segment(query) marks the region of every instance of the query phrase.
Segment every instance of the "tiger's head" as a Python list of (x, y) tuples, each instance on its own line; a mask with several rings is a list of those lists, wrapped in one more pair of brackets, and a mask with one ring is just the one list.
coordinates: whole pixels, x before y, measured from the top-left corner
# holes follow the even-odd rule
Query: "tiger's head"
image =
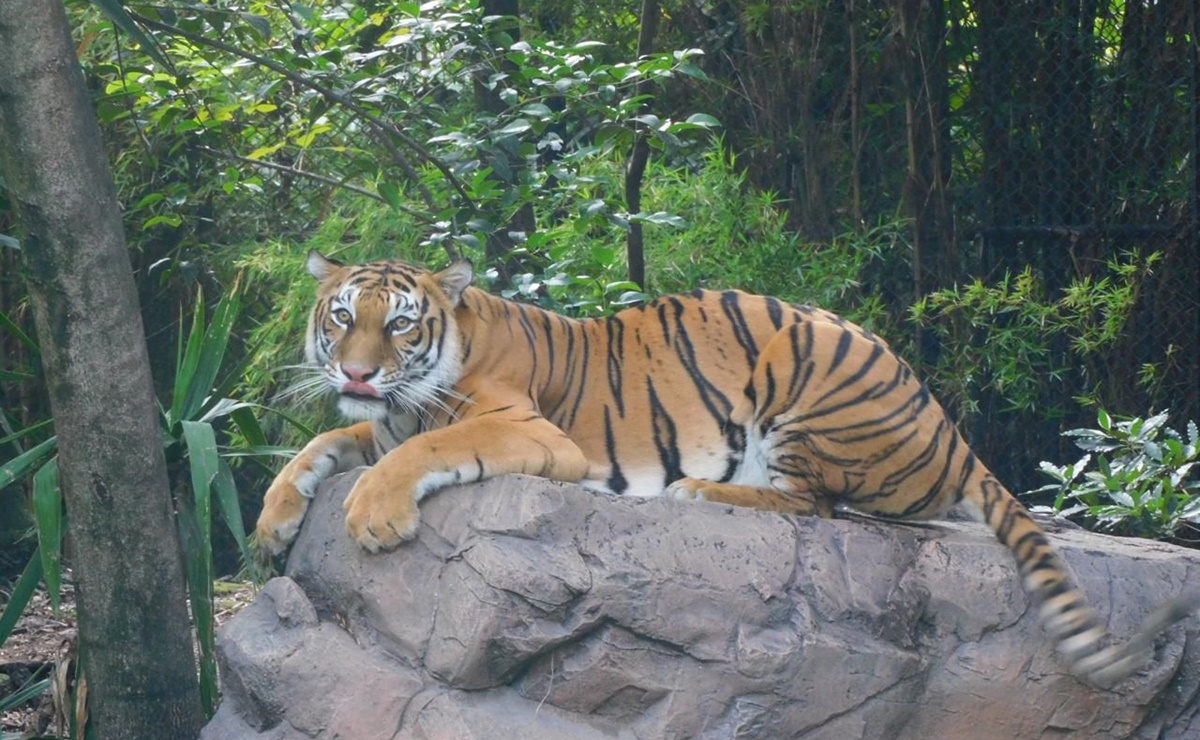
[(428, 403), (438, 403), (439, 394), (450, 389), (461, 375), (460, 334), (453, 315), (474, 275), (469, 262), (459, 261), (437, 274), (393, 260), (346, 267), (314, 250), (308, 254), (307, 269), (319, 282), (317, 301), (310, 316), (306, 341), (306, 356), (311, 366), (320, 367), (324, 382), (339, 394), (339, 408), (348, 418), (381, 419), (393, 410), (417, 413)]

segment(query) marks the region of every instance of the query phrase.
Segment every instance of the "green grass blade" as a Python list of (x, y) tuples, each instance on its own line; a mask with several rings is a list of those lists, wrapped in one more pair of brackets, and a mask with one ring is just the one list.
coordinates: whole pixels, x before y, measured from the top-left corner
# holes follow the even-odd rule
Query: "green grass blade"
[(59, 611), (59, 593), (61, 586), (61, 563), (63, 528), (63, 506), (59, 483), (57, 457), (46, 462), (33, 476), (33, 496), (34, 514), (44, 579), (52, 606), (55, 613)]
[(219, 457), (213, 427), (207, 423), (184, 420), (182, 424), (185, 442), (187, 446), (195, 508), (201, 527), (200, 533), (203, 538), (201, 545), (205, 553), (211, 554), (211, 488), (219, 467)]
[[(203, 412), (205, 406), (213, 404), (220, 400), (220, 395), (212, 392), (216, 378), (224, 359), (233, 324), (240, 310), (240, 298), (232, 292), (220, 301), (215, 309), (206, 331), (202, 330), (197, 355), (197, 362), (187, 388), (185, 401), (180, 419), (194, 419)], [(193, 340), (189, 338), (189, 352)], [(205, 404), (205, 399), (210, 399), (209, 404)]]
[(0, 466), (0, 490), (16, 481), (25, 477), (32, 471), (40, 466), (43, 461), (55, 453), (57, 444), (56, 437), (52, 437)]
[(268, 412), (275, 414), (289, 423), (296, 429), (304, 435), (311, 438), (316, 436), (316, 431), (293, 416), (279, 409), (263, 406), (258, 406)]
[(0, 439), (0, 445), (4, 445), (29, 436), (43, 429), (53, 425), (53, 419), (47, 419), (42, 421), (8, 435)]
[[(51, 686), (51, 680), (47, 678), (37, 678), (45, 671), (45, 666), (39, 669), (13, 693), (0, 699), (0, 714), (10, 711), (43, 694)], [(24, 735), (13, 737), (25, 737)]]
[(211, 716), (215, 707), (217, 694), (215, 657), (213, 653), (213, 612), (211, 566), (211, 554), (207, 558), (203, 552), (203, 529), (195, 508), (195, 497), (181, 497), (177, 502), (177, 513), (176, 520), (183, 548), (185, 568), (190, 604), (198, 642), (200, 646), (200, 667), (201, 699), (207, 716)]
[(268, 442), (252, 409), (249, 405), (244, 405), (233, 410), (229, 415), (237, 427), (246, 442), (255, 447), (263, 448), (268, 446)]
[(293, 447), (266, 445), (260, 446), (256, 445), (249, 447), (230, 448), (220, 451), (223, 459), (242, 458), (258, 458), (275, 457), (289, 459), (298, 454), (299, 450)]
[(250, 550), (243, 519), (241, 513), (238, 493), (231, 469), (224, 460), (220, 460), (218, 473), (213, 483), (213, 491), (216, 497), (218, 508), (239, 549), (243, 566), (250, 570), (252, 577), (258, 578), (254, 571), (255, 563), (253, 555)]
[(183, 420), (181, 424), (189, 458), (193, 495), (190, 505), (180, 509), (191, 513), (187, 528), (191, 535), (185, 538), (185, 557), (192, 608), (200, 651), (200, 674), (202, 702), (209, 717), (215, 709), (218, 694), (212, 588), (211, 506), (213, 486), (220, 464), (213, 427), (206, 423)]
[(22, 382), (32, 380), (36, 377), (29, 373), (14, 371), (0, 369), (0, 381), (9, 382)]
[(205, 301), (201, 290), (197, 297), (191, 328), (185, 340), (181, 332), (177, 348), (176, 373), (171, 406), (169, 414), (169, 423), (176, 424), (186, 417), (185, 410), (190, 390), (194, 384), (204, 332)]
[(34, 552), (27, 565), (16, 583), (12, 588), (9, 600), (3, 612), (0, 616), (0, 647), (5, 643), (30, 600), (42, 576), (42, 561), (39, 552)]
[(32, 353), (36, 355), (40, 353), (40, 349), (36, 342), (24, 332), (20, 328), (9, 316), (0, 310), (0, 327), (13, 336)]
[(240, 408), (250, 408), (250, 403), (224, 397), (220, 398), (210, 399), (209, 403), (206, 403), (201, 415), (197, 420), (198, 421), (211, 423), (215, 420), (223, 417), (230, 416)]

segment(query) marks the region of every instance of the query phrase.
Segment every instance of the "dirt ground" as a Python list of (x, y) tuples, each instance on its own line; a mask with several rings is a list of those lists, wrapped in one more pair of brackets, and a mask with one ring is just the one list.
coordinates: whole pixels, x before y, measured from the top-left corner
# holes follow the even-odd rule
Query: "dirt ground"
[[(55, 678), (58, 672), (60, 685), (71, 672), (55, 668), (75, 657), (77, 637), (75, 601), (69, 573), (64, 573), (64, 585), (57, 614), (53, 609), (47, 593), (43, 590), (37, 591), (10, 636), (0, 648), (0, 701), (12, 694), (30, 679)], [(52, 687), (40, 696), (12, 710), (0, 713), (0, 738), (57, 738), (61, 721), (56, 721), (53, 693), (63, 690), (55, 686), (52, 679)], [(216, 621), (218, 626), (254, 599), (257, 589), (252, 583), (221, 579), (214, 584)], [(6, 603), (8, 594), (0, 591), (0, 608)]]

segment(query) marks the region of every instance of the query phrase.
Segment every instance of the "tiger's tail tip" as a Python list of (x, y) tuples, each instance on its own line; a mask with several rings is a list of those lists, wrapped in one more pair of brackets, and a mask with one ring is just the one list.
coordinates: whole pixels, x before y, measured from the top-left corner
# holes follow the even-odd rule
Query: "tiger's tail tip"
[(1200, 592), (1178, 596), (1161, 606), (1149, 615), (1137, 632), (1126, 642), (1095, 649), (1106, 634), (1102, 629), (1090, 630), (1086, 633), (1060, 640), (1059, 649), (1071, 661), (1073, 673), (1094, 686), (1107, 689), (1127, 678), (1142, 668), (1148, 659), (1148, 652), (1157, 636), (1170, 627), (1196, 613), (1200, 608)]

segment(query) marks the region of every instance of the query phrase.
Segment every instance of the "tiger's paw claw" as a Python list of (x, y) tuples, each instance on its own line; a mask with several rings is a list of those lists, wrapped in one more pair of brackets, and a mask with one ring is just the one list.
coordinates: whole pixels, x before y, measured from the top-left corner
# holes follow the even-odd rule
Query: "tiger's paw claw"
[(297, 489), (289, 483), (277, 482), (272, 484), (265, 497), (264, 507), (256, 523), (254, 538), (257, 548), (266, 555), (277, 556), (284, 552), (297, 535), (308, 506), (308, 500), (300, 495)]
[(704, 481), (691, 478), (682, 478), (670, 484), (665, 490), (664, 495), (670, 498), (678, 500), (697, 500), (702, 501), (707, 500), (703, 490)]
[(374, 489), (365, 473), (345, 501), (347, 532), (366, 550), (373, 553), (393, 548), (415, 537), (419, 522), (419, 514), (414, 497), (399, 492), (400, 487), (394, 485), (384, 489)]

